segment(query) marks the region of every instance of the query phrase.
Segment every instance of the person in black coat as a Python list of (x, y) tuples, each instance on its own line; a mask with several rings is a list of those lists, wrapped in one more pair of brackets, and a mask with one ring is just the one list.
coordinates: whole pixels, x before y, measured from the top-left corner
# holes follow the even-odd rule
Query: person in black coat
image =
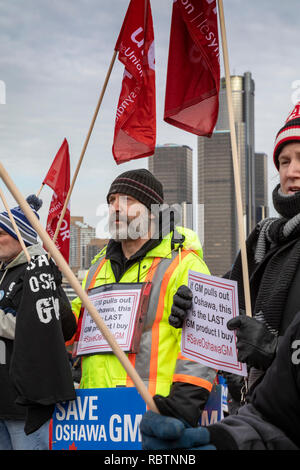
[(255, 389), (248, 403), (241, 407), (236, 415), (231, 415), (219, 422), (206, 427), (190, 428), (182, 421), (149, 411), (143, 416), (140, 427), (142, 436), (142, 446), (144, 450), (182, 449), (197, 450), (300, 450), (300, 312), (298, 312), (279, 343), (277, 355), (262, 380)]
[[(0, 214), (0, 425), (0, 450), (46, 450), (49, 446), (49, 421), (57, 401), (75, 398), (72, 376), (64, 342), (72, 338), (76, 330), (76, 321), (73, 315), (70, 304), (61, 285), (62, 279), (61, 273), (37, 241), (37, 235), (20, 208), (16, 207), (11, 211), (31, 259), (29, 264), (6, 211)], [(29, 197), (28, 201), (36, 215), (41, 203), (34, 197)]]
[[(285, 123), (276, 136), (274, 150), (274, 163), (279, 173), (280, 182), (273, 191), (273, 204), (280, 217), (273, 217), (262, 220), (255, 228), (246, 241), (246, 245), (249, 275), (252, 317), (245, 316), (245, 305), (241, 253), (239, 253), (231, 269), (224, 277), (237, 281), (238, 285), (239, 311), (240, 315), (228, 322), (227, 327), (236, 332), (238, 355), (238, 360), (248, 365), (247, 395), (250, 395), (274, 360), (278, 346), (278, 342), (300, 309), (299, 287), (300, 283), (300, 101), (288, 117)], [(241, 389), (243, 383), (238, 376), (228, 376), (229, 392), (236, 397), (241, 395)], [(175, 311), (170, 317), (171, 324), (177, 328), (184, 317)]]
[[(248, 383), (248, 393), (251, 394), (276, 356), (278, 342), (300, 309), (299, 285), (300, 281), (300, 133), (300, 101), (288, 117), (285, 123), (276, 136), (273, 156), (275, 165), (279, 173), (280, 182), (273, 191), (273, 206), (280, 216), (265, 219), (260, 222), (248, 238), (246, 243), (249, 273), (252, 311), (252, 318), (241, 315), (227, 323), (228, 328), (236, 331), (237, 338), (238, 358), (241, 362), (246, 362), (249, 370)], [(229, 274), (229, 278), (238, 281), (238, 289), (240, 313), (245, 310), (244, 293), (241, 258), (239, 254)]]

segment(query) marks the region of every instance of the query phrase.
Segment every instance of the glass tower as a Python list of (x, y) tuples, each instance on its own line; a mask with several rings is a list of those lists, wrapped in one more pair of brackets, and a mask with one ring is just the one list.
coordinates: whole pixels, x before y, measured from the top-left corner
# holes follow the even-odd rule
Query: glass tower
[[(225, 78), (222, 78), (220, 88), (220, 102), (218, 119), (215, 130), (211, 138), (198, 137), (198, 204), (204, 205), (204, 227), (198, 227), (198, 233), (204, 233), (203, 239), (204, 257), (212, 273), (220, 277), (229, 270), (239, 249), (236, 204), (229, 123)], [(254, 98), (255, 86), (250, 71), (245, 74), (231, 77), (232, 95), (239, 161), (245, 232), (247, 236), (254, 228), (260, 215), (266, 214), (267, 199), (263, 201), (261, 196), (257, 198), (256, 193), (267, 195), (265, 187), (267, 180), (265, 158), (255, 155), (254, 122)], [(260, 176), (255, 176), (255, 172), (260, 172)], [(265, 185), (263, 189), (258, 190), (261, 185)]]
[(188, 145), (165, 144), (156, 146), (154, 156), (148, 159), (149, 170), (163, 184), (164, 200), (166, 204), (171, 205), (177, 204), (182, 206), (182, 222), (185, 227), (193, 228), (193, 210), (192, 206), (193, 200), (193, 151)]

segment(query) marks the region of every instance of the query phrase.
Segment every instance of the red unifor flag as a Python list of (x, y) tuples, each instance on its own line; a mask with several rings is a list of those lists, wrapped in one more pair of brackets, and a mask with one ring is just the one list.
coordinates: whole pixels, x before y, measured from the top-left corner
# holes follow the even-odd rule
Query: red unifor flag
[(219, 55), (219, 45), (216, 0), (175, 0), (173, 5), (166, 87), (164, 120), (170, 124), (197, 135), (210, 137), (216, 124), (219, 107), (220, 72)]
[(114, 140), (112, 150), (115, 161), (119, 164), (132, 160), (153, 155), (155, 150), (156, 134), (156, 112), (155, 89), (155, 68), (154, 35), (150, 0), (131, 0), (115, 48), (118, 53), (118, 58), (125, 67), (120, 95), (116, 114)]
[[(52, 164), (43, 182), (54, 190), (47, 220), (46, 230), (51, 239), (53, 239), (56, 229), (70, 186), (70, 160), (68, 143), (65, 138), (59, 150), (56, 155)], [(70, 212), (69, 207), (67, 207), (55, 244), (68, 263), (69, 260), (70, 236)]]

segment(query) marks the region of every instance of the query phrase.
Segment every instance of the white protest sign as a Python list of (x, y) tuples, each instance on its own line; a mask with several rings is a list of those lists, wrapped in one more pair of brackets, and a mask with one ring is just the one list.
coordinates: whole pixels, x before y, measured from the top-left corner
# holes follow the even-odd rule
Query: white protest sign
[[(93, 293), (89, 295), (90, 300), (95, 306), (109, 330), (110, 328), (112, 334), (120, 347), (124, 351), (130, 351), (132, 343), (136, 319), (141, 297), (141, 287), (129, 289), (120, 289), (120, 283), (116, 289), (111, 289)], [(92, 318), (85, 308), (83, 315), (82, 324), (76, 354), (79, 355), (93, 354), (101, 352), (111, 352), (111, 348)]]
[(237, 358), (236, 341), (236, 337), (235, 332), (227, 329), (227, 322), (239, 314), (238, 304), (237, 283), (234, 281), (207, 275), (189, 270), (188, 284), (193, 293), (193, 305), (186, 318), (182, 333), (182, 354), (186, 357), (213, 368), (243, 376), (247, 375), (246, 365), (239, 362)]

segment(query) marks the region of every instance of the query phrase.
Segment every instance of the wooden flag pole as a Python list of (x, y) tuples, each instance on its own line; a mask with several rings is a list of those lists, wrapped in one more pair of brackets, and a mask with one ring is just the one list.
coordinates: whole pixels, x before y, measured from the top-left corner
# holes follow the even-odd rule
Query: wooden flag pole
[(219, 17), (222, 40), (222, 45), (224, 62), (226, 86), (227, 98), (229, 117), (231, 139), (232, 155), (234, 175), (235, 188), (237, 208), (239, 242), (241, 254), (244, 290), (246, 313), (248, 316), (252, 316), (250, 290), (248, 264), (245, 239), (245, 233), (243, 221), (243, 213), (241, 189), (240, 172), (238, 156), (236, 132), (235, 126), (231, 84), (229, 62), (224, 13), (223, 0), (218, 0)]
[(83, 146), (82, 150), (75, 172), (67, 195), (56, 229), (55, 233), (53, 237), (53, 242), (55, 243), (68, 205), (72, 191), (76, 181), (77, 176), (79, 172), (86, 150), (88, 144), (90, 139), (91, 134), (93, 130), (96, 119), (102, 102), (107, 86), (113, 67), (116, 58), (117, 52), (115, 50), (111, 61), (100, 96), (95, 110), (90, 127)]
[(23, 239), (21, 235), (17, 225), (8, 205), (4, 195), (1, 189), (0, 190), (0, 196), (7, 212), (9, 216), (10, 220), (17, 235), (19, 243), (20, 243), (23, 250), (26, 256), (28, 263), (30, 263), (31, 258), (28, 251), (26, 247)]
[(27, 202), (18, 189), (1, 163), (0, 164), (0, 176), (11, 193), (20, 206), (29, 221), (40, 237), (47, 249), (74, 290), (81, 299), (83, 304), (86, 308), (101, 332), (111, 347), (113, 351), (132, 380), (138, 391), (150, 409), (155, 412), (159, 412), (151, 395), (135, 369), (130, 362), (127, 356), (121, 349), (108, 328), (105, 324), (94, 306), (91, 302), (87, 294), (83, 289), (67, 263), (47, 233), (43, 228)]
[(39, 196), (44, 186), (44, 184), (43, 182), (40, 188), (36, 194), (36, 197), (40, 197)]

